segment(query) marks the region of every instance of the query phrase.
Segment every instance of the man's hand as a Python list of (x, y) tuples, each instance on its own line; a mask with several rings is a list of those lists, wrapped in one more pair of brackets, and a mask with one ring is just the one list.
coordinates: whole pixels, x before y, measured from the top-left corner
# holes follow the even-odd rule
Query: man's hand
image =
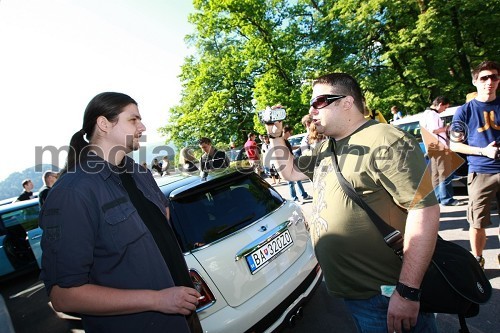
[(278, 121), (273, 124), (266, 124), (266, 130), (268, 134), (274, 137), (278, 137), (282, 136), (283, 130), (283, 125), (282, 121)]
[[(278, 121), (273, 124), (266, 124), (266, 130), (268, 134), (275, 137), (279, 137), (282, 135), (283, 131), (283, 125), (282, 121)], [(276, 104), (272, 106), (271, 109), (275, 109), (284, 108), (281, 104)]]
[(401, 333), (403, 328), (408, 331), (416, 325), (420, 306), (420, 303), (418, 302), (407, 300), (402, 297), (395, 291), (391, 297), (389, 304), (387, 318), (388, 333), (391, 333), (397, 332)]
[(481, 148), (482, 155), (492, 159), (494, 159), (496, 158), (499, 147), (498, 148), (495, 141), (493, 141), (487, 146), (483, 148)]
[(164, 313), (177, 314), (188, 315), (197, 309), (198, 299), (201, 295), (198, 291), (192, 288), (186, 287), (174, 287), (168, 288), (158, 291), (157, 297), (156, 310)]

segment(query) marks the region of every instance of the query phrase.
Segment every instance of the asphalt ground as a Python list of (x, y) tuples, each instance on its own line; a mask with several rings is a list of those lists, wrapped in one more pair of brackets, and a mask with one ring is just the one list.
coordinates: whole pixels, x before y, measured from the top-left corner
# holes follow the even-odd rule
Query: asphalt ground
[[(498, 259), (500, 248), (498, 236), (499, 230), (499, 220), (498, 211), (494, 210), (492, 215), (493, 225), (487, 229), (487, 242), (483, 256), (485, 260), (485, 273), (493, 288), (493, 293), (489, 302), (481, 306), (479, 316), (467, 319), (467, 324), (471, 333), (487, 333), (500, 332), (500, 265)], [(304, 319), (298, 322), (294, 330), (285, 330), (289, 332), (299, 333), (322, 332), (356, 332), (351, 319), (342, 301), (327, 295), (324, 284), (322, 284), (311, 301), (304, 310)], [(470, 251), (469, 237), (468, 233), (469, 225), (466, 219), (466, 205), (461, 206), (453, 206), (441, 207), (440, 228), (439, 235), (444, 239), (458, 244)], [(439, 331), (443, 333), (457, 333), (459, 328), (458, 316), (447, 314), (436, 314)], [(291, 199), (287, 183), (283, 181), (279, 184), (272, 186), (286, 199)], [(465, 187), (457, 187), (455, 191), (455, 198), (461, 201), (467, 202), (468, 198)], [(309, 200), (300, 204), (307, 218), (311, 215), (313, 202)], [(309, 195), (313, 195), (312, 181), (304, 181), (303, 184), (306, 191)]]

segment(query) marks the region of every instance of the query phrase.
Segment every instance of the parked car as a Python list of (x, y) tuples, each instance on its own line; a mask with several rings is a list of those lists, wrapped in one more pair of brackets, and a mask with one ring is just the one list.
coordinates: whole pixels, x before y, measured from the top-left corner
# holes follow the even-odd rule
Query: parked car
[(41, 258), (41, 251), (40, 242), (42, 231), (38, 226), (38, 221), (39, 207), (38, 198), (25, 201), (21, 201), (3, 205), (0, 205), (0, 278), (7, 278), (11, 276), (37, 268), (37, 259), (39, 265)]
[[(228, 168), (220, 171), (210, 172), (205, 180), (196, 175), (179, 174), (155, 179), (169, 201), (169, 209), (171, 222), (188, 266), (191, 278), (203, 297), (198, 306), (197, 310), (204, 332), (271, 332), (294, 321), (302, 312), (302, 308), (322, 281), (322, 272), (315, 257), (307, 223), (300, 207), (293, 202), (283, 199), (276, 190), (250, 169)], [(25, 239), (23, 257), (18, 261), (34, 263), (39, 256), (41, 230), (38, 226), (38, 200), (31, 200), (1, 207), (3, 223), (6, 227), (19, 229), (19, 238)], [(1, 264), (11, 271), (15, 268), (8, 258), (2, 258)]]
[[(411, 134), (416, 138), (419, 143), (421, 149), (427, 159), (427, 153), (426, 148), (421, 135), (421, 131), (419, 123), (423, 116), (423, 112), (413, 115), (404, 117), (395, 121), (391, 122), (391, 124), (400, 128), (406, 131)], [(466, 185), (466, 181), (468, 170), (467, 160), (465, 155), (459, 153), (458, 155), (464, 159), (464, 163), (455, 171), (454, 175), (455, 185)], [(442, 118), (445, 125), (449, 125), (452, 121), (453, 116), (458, 108), (457, 106), (448, 108), (438, 115)]]
[(296, 150), (300, 147), (302, 139), (308, 134), (306, 133), (300, 133), (302, 134), (298, 134), (290, 136), (288, 139), (293, 149), (294, 154)]
[(282, 198), (268, 183), (250, 169), (235, 171), (230, 168), (210, 175), (205, 182), (198, 177), (180, 175), (159, 179), (158, 183), (163, 192), (170, 200), (171, 220), (194, 282), (204, 298), (197, 307), (204, 332), (270, 332), (294, 319), (321, 281), (322, 274), (314, 254), (305, 218), (299, 206)]

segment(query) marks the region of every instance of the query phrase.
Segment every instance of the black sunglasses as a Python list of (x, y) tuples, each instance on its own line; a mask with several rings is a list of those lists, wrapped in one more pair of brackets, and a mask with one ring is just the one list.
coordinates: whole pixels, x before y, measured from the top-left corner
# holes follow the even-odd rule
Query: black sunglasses
[(345, 95), (337, 95), (328, 94), (324, 95), (321, 95), (317, 96), (310, 101), (310, 106), (314, 108), (315, 109), (321, 109), (329, 105), (335, 101), (340, 99), (346, 97)]
[(491, 75), (487, 75), (479, 77), (479, 79), (481, 82), (485, 82), (489, 79), (490, 79), (494, 82), (498, 81), (500, 79), (500, 75), (496, 74), (489, 74)]

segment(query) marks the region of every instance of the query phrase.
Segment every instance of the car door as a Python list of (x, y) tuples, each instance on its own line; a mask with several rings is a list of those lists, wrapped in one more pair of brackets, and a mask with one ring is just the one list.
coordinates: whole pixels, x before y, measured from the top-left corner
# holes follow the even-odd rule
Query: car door
[(0, 272), (3, 275), (16, 271), (24, 270), (32, 266), (36, 261), (31, 244), (32, 242), (40, 255), (39, 237), (42, 231), (37, 231), (38, 227), (38, 218), (39, 208), (37, 199), (26, 202), (14, 203), (0, 215), (1, 220), (0, 222), (1, 226), (0, 231), (1, 236), (0, 265), (1, 265)]

